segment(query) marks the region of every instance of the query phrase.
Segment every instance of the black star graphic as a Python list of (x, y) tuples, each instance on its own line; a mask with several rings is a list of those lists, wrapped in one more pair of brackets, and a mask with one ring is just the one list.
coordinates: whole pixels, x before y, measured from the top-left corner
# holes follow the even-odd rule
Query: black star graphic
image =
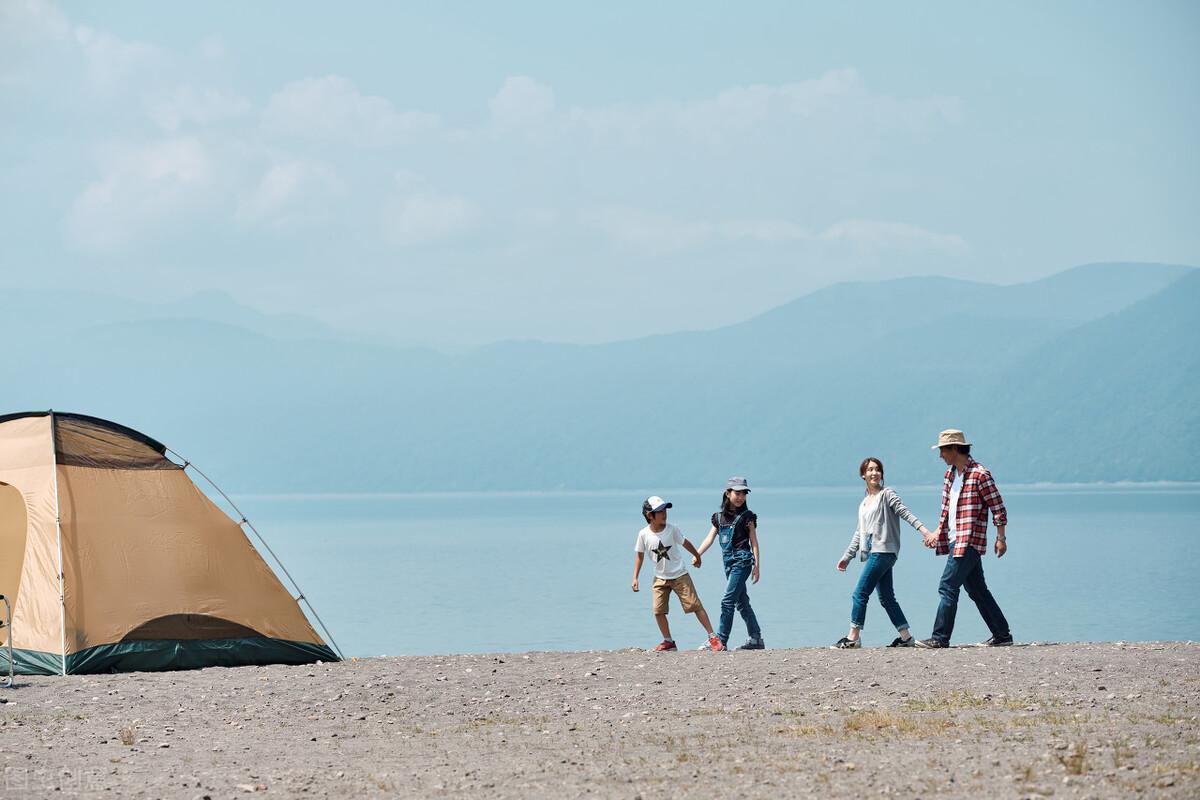
[(671, 548), (671, 546), (664, 545), (661, 541), (658, 547), (651, 551), (655, 555), (656, 561), (660, 561), (663, 559), (668, 557), (668, 553)]

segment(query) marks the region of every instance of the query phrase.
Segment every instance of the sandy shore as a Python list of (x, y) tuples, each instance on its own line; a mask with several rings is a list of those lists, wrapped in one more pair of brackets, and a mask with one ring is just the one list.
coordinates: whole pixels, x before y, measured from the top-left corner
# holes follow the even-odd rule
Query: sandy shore
[(657, 654), (641, 651), (374, 658), (325, 665), (21, 679), (16, 689), (0, 691), (0, 797), (233, 797), (447, 796), (752, 797), (831, 796), (1059, 797), (1200, 796), (1200, 645), (1122, 643), (928, 651), (876, 649)]

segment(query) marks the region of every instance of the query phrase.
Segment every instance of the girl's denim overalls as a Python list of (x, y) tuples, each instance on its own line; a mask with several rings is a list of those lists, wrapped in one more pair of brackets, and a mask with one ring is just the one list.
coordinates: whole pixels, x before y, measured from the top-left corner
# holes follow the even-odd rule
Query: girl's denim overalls
[[(754, 564), (753, 551), (746, 549), (732, 549), (732, 542), (735, 530), (745, 511), (735, 516), (729, 525), (718, 525), (718, 540), (721, 546), (727, 585), (722, 599), (720, 620), (717, 633), (722, 642), (727, 643), (732, 629), (733, 616), (735, 608), (741, 615), (746, 625), (748, 634), (751, 639), (761, 639), (761, 630), (749, 600), (746, 584), (751, 575)], [(718, 523), (723, 522), (723, 512), (718, 512), (717, 519)]]

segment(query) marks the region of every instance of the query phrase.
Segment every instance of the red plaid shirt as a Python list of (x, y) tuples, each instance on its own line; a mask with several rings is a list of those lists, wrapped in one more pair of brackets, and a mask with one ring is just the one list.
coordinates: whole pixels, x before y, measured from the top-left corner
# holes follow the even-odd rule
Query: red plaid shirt
[[(1007, 526), (1007, 514), (1000, 494), (989, 471), (969, 456), (963, 475), (963, 482), (958, 501), (955, 525), (956, 536), (953, 556), (958, 557), (964, 556), (968, 544), (984, 556), (987, 552), (987, 530), (988, 510), (991, 510), (994, 524), (998, 527)], [(946, 555), (950, 550), (947, 524), (950, 494), (953, 483), (954, 471), (953, 466), (945, 472), (939, 530), (935, 551), (938, 555)]]

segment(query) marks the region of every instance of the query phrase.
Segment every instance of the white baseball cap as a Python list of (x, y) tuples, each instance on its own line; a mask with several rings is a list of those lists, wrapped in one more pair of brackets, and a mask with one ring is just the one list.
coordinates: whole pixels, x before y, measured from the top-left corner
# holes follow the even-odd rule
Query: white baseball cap
[(650, 496), (643, 504), (643, 509), (645, 512), (652, 513), (668, 508), (672, 508), (673, 504), (658, 496)]

